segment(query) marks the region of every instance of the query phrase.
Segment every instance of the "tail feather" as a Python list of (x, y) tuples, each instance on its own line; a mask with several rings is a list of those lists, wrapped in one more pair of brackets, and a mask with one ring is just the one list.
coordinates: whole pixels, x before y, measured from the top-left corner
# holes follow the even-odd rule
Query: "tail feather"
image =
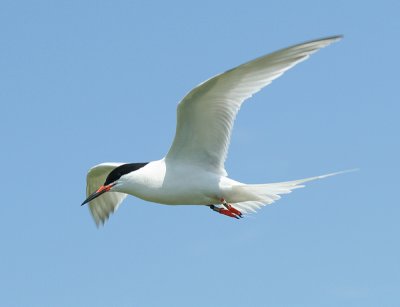
[(244, 213), (256, 212), (256, 210), (266, 205), (271, 204), (275, 201), (280, 199), (282, 194), (287, 194), (292, 192), (292, 190), (304, 187), (304, 183), (333, 176), (336, 175), (354, 171), (356, 170), (348, 170), (308, 178), (284, 182), (273, 183), (263, 184), (239, 185), (234, 187), (233, 191), (236, 195), (240, 195), (239, 199), (242, 198), (246, 201), (241, 201), (233, 204), (236, 208), (240, 210)]

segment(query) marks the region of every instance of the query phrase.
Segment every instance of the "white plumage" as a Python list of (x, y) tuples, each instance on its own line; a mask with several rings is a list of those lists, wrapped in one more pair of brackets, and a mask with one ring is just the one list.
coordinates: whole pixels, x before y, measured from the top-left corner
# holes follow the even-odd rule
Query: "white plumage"
[(334, 36), (293, 46), (261, 57), (218, 75), (202, 83), (189, 92), (178, 105), (176, 133), (173, 143), (167, 155), (163, 159), (151, 162), (135, 171), (124, 174), (107, 187), (109, 193), (104, 191), (91, 197), (101, 187), (106, 186), (105, 181), (110, 172), (124, 163), (104, 163), (91, 168), (87, 176), (87, 193), (90, 210), (97, 224), (103, 223), (128, 194), (153, 202), (174, 205), (202, 205), (221, 204), (221, 198), (243, 213), (252, 212), (264, 205), (269, 204), (279, 199), (281, 194), (286, 194), (297, 188), (302, 187), (305, 182), (337, 174), (338, 173), (287, 182), (252, 185), (248, 185), (228, 178), (224, 165), (229, 145), (231, 132), (235, 118), (243, 102), (293, 66), (303, 61), (319, 49), (339, 40), (341, 36)]

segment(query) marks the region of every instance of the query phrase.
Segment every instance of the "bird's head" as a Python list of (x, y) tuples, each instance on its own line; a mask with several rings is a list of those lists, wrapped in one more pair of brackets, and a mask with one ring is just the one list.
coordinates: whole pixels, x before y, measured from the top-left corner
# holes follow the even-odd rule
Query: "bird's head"
[(103, 185), (100, 186), (94, 193), (90, 194), (87, 198), (81, 205), (82, 206), (98, 197), (103, 194), (107, 192), (111, 191), (120, 183), (121, 177), (143, 167), (149, 163), (129, 163), (127, 164), (123, 164), (113, 169), (108, 175)]

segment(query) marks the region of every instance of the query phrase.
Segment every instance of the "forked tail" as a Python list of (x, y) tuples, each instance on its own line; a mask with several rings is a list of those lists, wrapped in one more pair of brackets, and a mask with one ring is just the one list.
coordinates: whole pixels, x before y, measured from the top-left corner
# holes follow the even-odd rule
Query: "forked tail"
[(304, 183), (315, 180), (321, 179), (340, 174), (356, 171), (356, 169), (351, 169), (353, 170), (349, 170), (318, 176), (302, 179), (284, 182), (261, 184), (240, 185), (233, 187), (233, 193), (248, 201), (238, 202), (232, 205), (239, 210), (244, 213), (256, 212), (256, 210), (266, 205), (271, 204), (275, 201), (281, 198), (280, 195), (285, 194), (291, 193), (292, 190), (304, 187)]

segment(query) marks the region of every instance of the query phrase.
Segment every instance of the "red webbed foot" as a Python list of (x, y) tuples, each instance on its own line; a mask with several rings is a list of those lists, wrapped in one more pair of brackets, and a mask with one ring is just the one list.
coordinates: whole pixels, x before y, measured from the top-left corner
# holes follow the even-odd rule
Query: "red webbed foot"
[(239, 217), (242, 217), (242, 215), (241, 211), (240, 211), (235, 208), (230, 204), (225, 201), (222, 197), (221, 202), (227, 209), (228, 210), (232, 213)]
[(226, 203), (224, 204), (223, 202), (223, 205), (228, 209), (221, 208), (214, 205), (211, 205), (209, 206), (212, 210), (224, 215), (234, 218), (239, 219), (242, 217), (242, 213), (231, 205)]

